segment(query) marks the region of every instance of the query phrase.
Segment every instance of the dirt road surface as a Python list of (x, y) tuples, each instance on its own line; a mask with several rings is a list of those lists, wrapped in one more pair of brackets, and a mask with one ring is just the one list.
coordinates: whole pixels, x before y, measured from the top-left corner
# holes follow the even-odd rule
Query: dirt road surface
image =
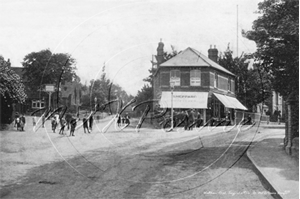
[[(31, 124), (27, 124), (25, 132), (15, 131), (1, 131), (1, 198), (135, 198), (247, 198), (272, 198), (271, 194), (264, 186), (254, 171), (253, 166), (246, 157), (245, 152), (250, 143), (261, 139), (264, 135), (262, 130), (257, 131), (257, 127), (240, 132), (235, 129), (228, 132), (223, 132), (223, 127), (212, 129), (205, 128), (201, 130), (165, 132), (161, 130), (147, 129), (142, 129), (137, 133), (134, 128), (127, 128), (122, 131), (117, 131), (112, 124), (105, 134), (100, 130), (109, 122), (110, 117), (94, 126), (92, 134), (84, 134), (81, 127), (75, 133), (75, 138), (51, 132), (49, 121), (44, 128), (40, 128), (35, 133)], [(28, 117), (26, 121), (32, 121)]]

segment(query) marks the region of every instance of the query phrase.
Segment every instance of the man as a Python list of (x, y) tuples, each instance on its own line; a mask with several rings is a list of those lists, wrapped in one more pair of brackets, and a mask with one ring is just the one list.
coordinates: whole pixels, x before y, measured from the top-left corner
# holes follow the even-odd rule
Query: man
[[(83, 119), (83, 125), (84, 133), (86, 133), (86, 129), (89, 134), (90, 132), (88, 126), (88, 120), (86, 119), (86, 115)], [(92, 117), (92, 116), (91, 115), (91, 117)]]
[(189, 123), (188, 130), (193, 130), (193, 126), (195, 125), (195, 119), (193, 110), (191, 110), (189, 114)]
[(20, 119), (21, 123), (21, 131), (24, 131), (24, 128), (26, 121), (24, 114), (23, 113)]
[(119, 113), (118, 115), (117, 120), (117, 124), (119, 128), (121, 125), (121, 117)]
[(185, 126), (184, 129), (186, 130), (190, 130), (188, 129), (189, 123), (189, 116), (188, 111), (185, 111), (184, 116), (184, 122)]
[(67, 123), (65, 119), (63, 118), (61, 118), (60, 121), (61, 128), (59, 132), (59, 134), (63, 134), (62, 135), (64, 134), (64, 129)]
[(202, 120), (200, 112), (198, 110), (197, 115), (197, 122), (196, 126), (198, 129), (201, 125), (202, 123)]
[(91, 115), (89, 119), (89, 126), (91, 131), (92, 131), (93, 121), (93, 115)]

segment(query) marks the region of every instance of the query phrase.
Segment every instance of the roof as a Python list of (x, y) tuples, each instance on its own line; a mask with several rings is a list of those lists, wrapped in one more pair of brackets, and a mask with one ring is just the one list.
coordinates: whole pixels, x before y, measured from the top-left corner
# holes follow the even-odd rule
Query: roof
[(223, 67), (213, 61), (207, 57), (196, 50), (192, 48), (189, 47), (177, 55), (168, 60), (160, 65), (160, 67), (172, 67), (176, 66), (185, 67), (195, 66), (200, 67), (211, 67), (224, 72), (231, 75), (235, 76), (235, 75)]

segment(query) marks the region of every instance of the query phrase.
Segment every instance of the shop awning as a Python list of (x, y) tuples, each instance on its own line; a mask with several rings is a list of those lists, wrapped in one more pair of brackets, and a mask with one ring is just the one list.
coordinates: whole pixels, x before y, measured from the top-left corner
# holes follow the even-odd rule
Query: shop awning
[[(208, 92), (173, 92), (173, 108), (188, 108), (203, 109), (207, 109)], [(160, 102), (160, 107), (163, 108), (171, 108), (171, 92), (162, 92), (162, 94)]]
[(236, 109), (247, 110), (247, 108), (240, 103), (236, 98), (223, 95), (219, 94), (213, 93), (221, 102), (225, 107), (230, 108)]

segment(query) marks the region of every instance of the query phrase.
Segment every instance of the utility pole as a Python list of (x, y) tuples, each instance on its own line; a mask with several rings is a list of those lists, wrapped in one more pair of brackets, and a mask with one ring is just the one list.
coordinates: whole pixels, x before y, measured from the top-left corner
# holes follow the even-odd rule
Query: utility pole
[(239, 56), (238, 47), (238, 4), (237, 7), (237, 28), (236, 26), (237, 30), (236, 29), (237, 33), (237, 47), (236, 45), (237, 49), (237, 58)]

